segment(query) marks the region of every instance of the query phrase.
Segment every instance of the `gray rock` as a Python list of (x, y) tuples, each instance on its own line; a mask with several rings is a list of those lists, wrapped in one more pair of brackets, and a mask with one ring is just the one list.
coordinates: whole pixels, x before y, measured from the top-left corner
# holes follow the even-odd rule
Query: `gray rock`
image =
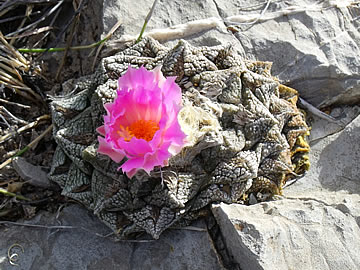
[[(278, 76), (281, 81), (298, 90), (304, 98), (317, 107), (330, 105), (336, 103), (357, 103), (360, 99), (360, 81), (359, 77), (360, 69), (360, 36), (356, 19), (359, 13), (359, 7), (355, 5), (353, 1), (311, 1), (307, 0), (271, 1), (256, 0), (252, 1), (240, 0), (227, 1), (219, 0), (202, 0), (198, 1), (160, 1), (157, 6), (146, 30), (145, 34), (158, 29), (163, 29), (171, 26), (179, 30), (175, 36), (171, 28), (166, 30), (170, 33), (166, 36), (163, 30), (161, 37), (157, 36), (162, 42), (179, 38), (184, 38), (194, 45), (215, 45), (228, 42), (245, 57), (251, 60), (273, 61), (273, 75)], [(144, 0), (135, 4), (130, 0), (115, 3), (111, 0), (104, 4), (104, 18), (105, 32), (113, 26), (119, 17), (123, 22), (123, 31), (120, 38), (126, 41), (125, 35), (129, 35), (134, 38), (138, 36), (145, 18), (154, 0)], [(188, 22), (193, 22), (192, 26), (181, 31)], [(226, 26), (233, 30), (226, 33)], [(145, 8), (138, 9), (139, 5)], [(265, 10), (267, 2), (269, 7)]]
[[(110, 233), (109, 229), (96, 218), (82, 207), (77, 205), (72, 205), (63, 209), (58, 218), (54, 214), (44, 213), (36, 216), (33, 220), (24, 222), (28, 224), (43, 224), (47, 226), (69, 226), (73, 228), (63, 229), (52, 229), (10, 226), (0, 227), (0, 269), (34, 269), (38, 270), (53, 269), (62, 270), (77, 269), (81, 270), (86, 269), (177, 269), (223, 269), (221, 265), (208, 234), (203, 221), (196, 224), (198, 230), (171, 230), (167, 232), (157, 241), (149, 240), (131, 242), (125, 241), (117, 242), (110, 238), (102, 237)], [(18, 267), (11, 266), (7, 258), (8, 249), (14, 244), (22, 245), (24, 251), (23, 253), (18, 245), (10, 250), (10, 254), (18, 253), (18, 259), (15, 263), (19, 265)]]
[(358, 255), (358, 248), (360, 244), (360, 185), (358, 160), (360, 159), (360, 116), (357, 116), (343, 131), (316, 141), (312, 146), (310, 156), (312, 167), (305, 177), (291, 186), (284, 190), (284, 198), (277, 201), (263, 203), (250, 206), (230, 205), (222, 204), (213, 206), (213, 212), (223, 233), (227, 247), (238, 263), (245, 269), (360, 269), (360, 259)]
[(306, 0), (272, 1), (257, 23), (236, 25), (237, 22), (250, 23), (256, 20), (265, 8), (267, 2), (262, 0), (248, 1), (243, 0), (233, 1), (227, 1), (215, 0), (220, 12), (227, 25), (237, 26), (239, 31), (235, 33), (243, 48), (248, 58), (269, 61), (273, 62), (273, 74), (288, 85), (298, 90), (303, 97), (314, 105), (319, 106), (324, 106), (336, 103), (354, 103), (360, 100), (360, 82), (359, 78), (360, 64), (360, 36), (356, 19), (360, 9), (351, 1), (310, 1)]
[(332, 110), (330, 116), (336, 121), (328, 121), (314, 114), (307, 112), (308, 117), (307, 117), (312, 129), (309, 138), (309, 142), (313, 143), (314, 142), (321, 139), (326, 137), (337, 133), (341, 131), (360, 114), (360, 106), (340, 106), (342, 107), (337, 107)]
[(243, 269), (251, 270), (266, 269), (275, 269), (279, 270), (286, 269), (359, 269), (360, 261), (357, 248), (360, 242), (360, 230), (355, 218), (359, 218), (360, 216), (355, 217), (345, 213), (342, 209), (313, 200), (286, 199), (268, 203), (263, 203), (251, 206), (230, 205), (222, 204), (213, 206), (213, 211), (220, 225), (228, 247), (233, 256)]
[(55, 186), (47, 177), (47, 173), (42, 170), (40, 166), (35, 166), (26, 161), (26, 159), (21, 157), (16, 157), (12, 162), (12, 164), (14, 168), (21, 178), (25, 181), (27, 181), (32, 185), (39, 187), (45, 188), (49, 188)]
[[(228, 43), (232, 44), (238, 51), (242, 50), (239, 41), (230, 33), (226, 31), (226, 27), (217, 10), (216, 2), (209, 0), (199, 0), (197, 1), (159, 1), (147, 26), (144, 36), (149, 35), (169, 46), (174, 46), (180, 38), (189, 41), (191, 45), (202, 46), (213, 46)], [(119, 34), (115, 34), (119, 41), (111, 44), (110, 47), (118, 46), (118, 42), (129, 41), (137, 38), (140, 33), (142, 27), (145, 19), (153, 4), (153, 0), (143, 0), (135, 2), (130, 0), (122, 1), (105, 1), (103, 8), (104, 17), (103, 15), (104, 33), (108, 32), (119, 19), (123, 22)], [(144, 7), (139, 10), (139, 6)], [(192, 22), (192, 25), (187, 24)]]

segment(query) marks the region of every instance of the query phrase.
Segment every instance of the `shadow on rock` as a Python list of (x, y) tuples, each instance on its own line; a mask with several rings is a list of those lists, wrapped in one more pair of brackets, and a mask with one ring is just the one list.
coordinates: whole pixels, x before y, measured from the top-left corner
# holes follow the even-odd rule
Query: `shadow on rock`
[(337, 191), (344, 190), (350, 193), (360, 193), (360, 168), (359, 164), (360, 156), (360, 117), (358, 117), (340, 133), (329, 137), (324, 140), (317, 142), (314, 146), (314, 148), (323, 148), (323, 150), (319, 152), (319, 159), (316, 166), (319, 168), (319, 181), (324, 188), (333, 191)]

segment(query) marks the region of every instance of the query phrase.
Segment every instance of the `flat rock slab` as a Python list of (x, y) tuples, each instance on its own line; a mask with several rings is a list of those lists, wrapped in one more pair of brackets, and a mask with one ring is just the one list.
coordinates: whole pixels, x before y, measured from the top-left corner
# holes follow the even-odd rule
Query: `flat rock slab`
[(236, 27), (239, 31), (234, 33), (249, 58), (273, 62), (272, 73), (289, 86), (299, 90), (301, 96), (316, 106), (324, 106), (336, 103), (347, 103), (359, 101), (360, 97), (359, 71), (360, 63), (359, 53), (360, 37), (356, 18), (360, 12), (359, 6), (353, 1), (338, 0), (330, 1), (297, 0), (283, 1), (273, 1), (266, 7), (268, 1), (256, 0), (250, 2), (245, 0), (229, 1), (215, 0), (220, 13), (227, 25)]
[(232, 205), (221, 204), (213, 206), (213, 212), (219, 224), (227, 246), (234, 259), (244, 269), (310, 269), (360, 269), (359, 247), (360, 243), (360, 168), (359, 164), (360, 156), (360, 116), (358, 116), (348, 126), (338, 133), (326, 137), (313, 143), (310, 154), (312, 167), (306, 176), (284, 191), (284, 198), (277, 201), (268, 202), (250, 206)]
[[(337, 103), (357, 103), (360, 99), (360, 36), (358, 20), (360, 13), (358, 2), (347, 0), (318, 1), (306, 0), (273, 1), (255, 0), (233, 0), (229, 1), (219, 0), (207, 0), (189, 1), (176, 0), (159, 2), (147, 27), (145, 35), (156, 29), (162, 29), (155, 37), (163, 42), (184, 38), (194, 45), (204, 45), (208, 46), (229, 43), (246, 58), (253, 60), (269, 61), (273, 62), (272, 74), (278, 77), (285, 84), (298, 90), (302, 97), (314, 105), (323, 107)], [(123, 22), (122, 35), (118, 37), (124, 40), (125, 34), (137, 38), (145, 18), (152, 5), (153, 0), (142, 0), (136, 3), (131, 0), (123, 1), (105, 1), (103, 21), (106, 33), (119, 19)], [(173, 30), (163, 31), (173, 25)], [(185, 26), (191, 22), (191, 28)], [(139, 5), (144, 8), (138, 10)]]
[(312, 200), (285, 199), (268, 203), (262, 203), (249, 207), (237, 205), (230, 205), (222, 204), (213, 206), (213, 211), (218, 221), (231, 254), (243, 269), (251, 270), (270, 269), (284, 270), (289, 269), (360, 269), (360, 259), (358, 252), (360, 241), (360, 229), (354, 217), (345, 213), (340, 209)]
[[(72, 205), (62, 210), (57, 219), (54, 214), (44, 213), (37, 216), (32, 220), (24, 222), (30, 224), (43, 224), (47, 226), (71, 226), (75, 228), (61, 229), (52, 229), (28, 227), (8, 226), (0, 228), (0, 269), (25, 269), (42, 270), (55, 269), (59, 270), (82, 269), (94, 270), (105, 269), (109, 270), (114, 269), (120, 270), (127, 269), (222, 269), (204, 223), (200, 221), (196, 225), (198, 230), (170, 230), (164, 233), (158, 241), (148, 240), (136, 242), (116, 242), (112, 239), (103, 236), (112, 232), (94, 216), (83, 207), (76, 205)], [(10, 265), (7, 257), (8, 249), (15, 244), (23, 246), (24, 253), (19, 246), (15, 246), (10, 250), (10, 254), (18, 253), (17, 267)]]
[[(193, 45), (200, 46), (211, 46), (223, 44), (227, 42), (238, 45), (240, 44), (235, 37), (226, 31), (226, 27), (219, 15), (215, 1), (211, 0), (185, 1), (177, 0), (172, 1), (159, 1), (148, 24), (145, 31), (146, 35), (152, 31), (152, 36), (160, 42), (176, 44), (179, 38), (187, 40)], [(104, 1), (103, 8), (103, 18), (104, 32), (107, 33), (119, 19), (123, 22), (121, 30), (114, 34), (119, 40), (126, 41), (137, 38), (143, 25), (145, 19), (153, 4), (154, 0), (140, 0), (136, 2), (129, 0), (123, 0), (119, 1)], [(196, 22), (190, 26), (185, 24), (192, 22)]]

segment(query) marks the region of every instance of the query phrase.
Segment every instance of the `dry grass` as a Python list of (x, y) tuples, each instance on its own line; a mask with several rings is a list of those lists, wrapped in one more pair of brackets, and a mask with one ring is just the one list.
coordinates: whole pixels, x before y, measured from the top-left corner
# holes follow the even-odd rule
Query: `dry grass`
[[(15, 220), (21, 217), (29, 217), (25, 208), (34, 207), (44, 207), (44, 203), (38, 203), (53, 195), (55, 191), (37, 190), (29, 186), (17, 175), (11, 164), (14, 157), (24, 155), (28, 158), (36, 160), (34, 164), (43, 167), (49, 164), (49, 157), (54, 149), (45, 145), (44, 140), (51, 143), (51, 119), (48, 109), (47, 89), (42, 88), (38, 82), (46, 80), (40, 67), (41, 57), (65, 39), (66, 44), (63, 55), (63, 61), (58, 67), (59, 75), (64, 65), (67, 52), (72, 45), (72, 39), (77, 33), (77, 23), (84, 7), (88, 0), (71, 1), (59, 0), (29, 0), (25, 1), (13, 0), (0, 1), (0, 158), (0, 196), (0, 220)], [(59, 22), (58, 17), (66, 6), (69, 10), (69, 6), (73, 8), (72, 14), (65, 24)], [(30, 48), (25, 52), (18, 49), (22, 47)], [(40, 149), (36, 153), (30, 149), (35, 150)], [(36, 52), (41, 47), (41, 52)], [(35, 49), (35, 54), (31, 51)]]

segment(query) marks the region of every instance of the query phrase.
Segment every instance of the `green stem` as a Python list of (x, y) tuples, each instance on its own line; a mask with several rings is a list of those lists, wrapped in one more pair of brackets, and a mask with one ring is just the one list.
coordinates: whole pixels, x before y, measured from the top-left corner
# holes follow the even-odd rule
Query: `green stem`
[(154, 0), (153, 4), (149, 12), (146, 17), (142, 28), (138, 38), (137, 39), (135, 43), (135, 44), (139, 43), (141, 39), (147, 25), (147, 24), (149, 21), (154, 11), (156, 5), (158, 1), (159, 0)]
[(145, 21), (142, 28), (138, 38), (137, 39), (135, 43), (136, 43), (136, 44), (140, 42), (141, 39), (147, 25), (147, 21)]
[(6, 189), (0, 188), (0, 193), (1, 193), (7, 196), (16, 197), (18, 199), (29, 201), (31, 201), (31, 200), (21, 195), (18, 195), (14, 193), (10, 192), (9, 193)]
[[(67, 49), (65, 48), (35, 48), (31, 49), (27, 48), (21, 48), (17, 51), (24, 53), (40, 53), (48, 51), (49, 52), (55, 52), (64, 51)], [(89, 45), (85, 45), (79, 46), (69, 47), (68, 49), (72, 50), (76, 50), (89, 49), (96, 47), (100, 45), (109, 39), (109, 37), (105, 37), (105, 38), (95, 43)]]
[(24, 153), (30, 149), (31, 148), (27, 146), (25, 147), (17, 152), (16, 152), (12, 158), (14, 158), (20, 156)]

